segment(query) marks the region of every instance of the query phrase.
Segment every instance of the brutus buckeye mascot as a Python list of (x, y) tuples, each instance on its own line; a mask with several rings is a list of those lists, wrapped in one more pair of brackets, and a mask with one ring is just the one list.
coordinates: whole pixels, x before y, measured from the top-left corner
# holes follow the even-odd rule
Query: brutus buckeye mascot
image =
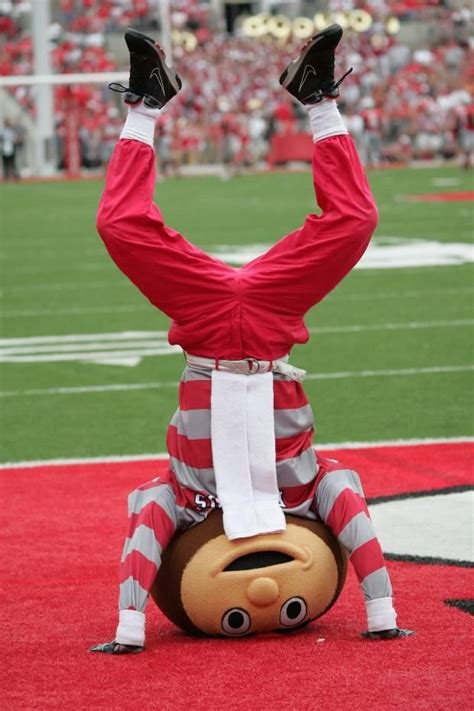
[[(158, 574), (165, 549), (176, 534), (204, 525), (210, 513), (222, 509), (222, 534), (233, 551), (228, 560), (243, 559), (263, 546), (258, 542), (269, 537), (271, 552), (288, 555), (265, 562), (265, 569), (249, 567), (237, 604), (217, 594), (210, 625), (200, 624), (199, 609), (191, 626), (225, 636), (248, 634), (262, 629), (246, 607), (254, 605), (267, 621), (263, 629), (296, 627), (321, 613), (287, 587), (286, 566), (308, 565), (311, 545), (301, 542), (306, 534), (299, 532), (292, 555), (283, 552), (295, 525), (286, 523), (285, 515), (324, 524), (354, 565), (365, 600), (369, 639), (394, 639), (411, 633), (397, 627), (391, 584), (357, 473), (316, 454), (312, 446), (313, 416), (301, 383), (305, 373), (287, 361), (292, 346), (309, 340), (303, 316), (335, 287), (362, 257), (377, 223), (377, 211), (364, 171), (337, 107), (338, 85), (334, 78), (334, 54), (343, 32), (340, 26), (333, 25), (311, 39), (283, 73), (279, 82), (307, 108), (314, 140), (313, 179), (320, 215), (309, 214), (300, 228), (285, 236), (263, 255), (237, 270), (195, 247), (180, 234), (164, 224), (159, 208), (152, 202), (155, 184), (154, 128), (163, 106), (181, 90), (181, 78), (165, 63), (163, 51), (153, 40), (131, 29), (125, 35), (131, 61), (129, 87), (110, 86), (123, 91), (130, 111), (111, 160), (97, 219), (98, 230), (113, 261), (154, 305), (172, 319), (168, 340), (184, 349), (187, 363), (179, 386), (179, 406), (168, 427), (169, 472), (138, 488), (129, 497), (129, 529), (120, 565), (119, 622), (114, 641), (94, 647), (92, 651), (120, 654), (143, 651), (145, 638), (145, 608), (153, 584), (167, 585), (167, 578)], [(342, 577), (336, 575), (325, 604), (330, 605)], [(342, 567), (334, 546), (330, 547), (339, 573)], [(206, 591), (206, 575), (198, 583)], [(242, 554), (235, 555), (235, 546), (241, 546)]]

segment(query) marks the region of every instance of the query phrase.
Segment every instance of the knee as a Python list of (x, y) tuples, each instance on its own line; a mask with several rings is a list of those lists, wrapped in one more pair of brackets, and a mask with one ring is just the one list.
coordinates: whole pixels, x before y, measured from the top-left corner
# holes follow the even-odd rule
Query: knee
[(374, 232), (378, 224), (379, 215), (377, 207), (373, 200), (368, 200), (359, 205), (353, 216), (353, 232), (354, 238), (362, 243), (367, 244)]
[(379, 219), (379, 214), (378, 209), (374, 201), (370, 200), (367, 205), (367, 207), (364, 218), (366, 230), (372, 235), (375, 231), (378, 225)]
[(110, 210), (108, 210), (101, 205), (100, 205), (97, 212), (96, 219), (96, 228), (98, 233), (105, 243), (110, 237), (112, 230), (112, 220)]

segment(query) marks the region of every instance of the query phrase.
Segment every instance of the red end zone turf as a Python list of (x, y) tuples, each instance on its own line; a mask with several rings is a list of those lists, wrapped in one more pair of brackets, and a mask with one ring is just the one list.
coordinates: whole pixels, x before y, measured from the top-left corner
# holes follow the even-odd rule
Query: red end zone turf
[[(354, 575), (350, 574), (340, 600), (324, 618), (294, 636), (269, 635), (239, 640), (192, 639), (175, 629), (150, 602), (148, 610), (148, 650), (143, 654), (126, 658), (88, 654), (89, 645), (112, 639), (116, 623), (116, 591), (117, 565), (126, 525), (126, 495), (131, 489), (155, 475), (164, 464), (147, 461), (41, 467), (1, 470), (3, 533), (1, 565), (2, 709), (123, 709), (282, 709), (338, 711), (349, 709), (468, 709), (471, 698), (472, 619), (467, 613), (444, 603), (444, 599), (465, 599), (472, 595), (472, 570), (466, 567), (389, 562), (401, 625), (415, 628), (417, 636), (392, 642), (363, 642), (358, 635), (364, 627), (363, 605)], [(471, 483), (472, 445), (446, 444), (344, 450), (324, 453), (360, 471), (368, 497), (442, 489)]]
[(474, 201), (474, 191), (459, 191), (457, 192), (452, 192), (430, 193), (408, 196), (405, 199), (410, 202), (457, 202)]

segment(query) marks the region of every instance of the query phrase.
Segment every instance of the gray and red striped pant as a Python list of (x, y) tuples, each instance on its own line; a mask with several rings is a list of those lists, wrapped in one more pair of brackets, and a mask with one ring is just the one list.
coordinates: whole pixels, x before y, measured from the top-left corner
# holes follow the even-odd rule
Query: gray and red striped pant
[[(172, 419), (168, 429), (169, 472), (138, 488), (129, 496), (129, 530), (121, 557), (119, 609), (133, 609), (143, 612), (148, 596), (161, 562), (162, 553), (173, 535), (203, 521), (218, 504), (212, 458), (210, 421), (211, 373), (207, 370), (188, 366), (182, 376), (179, 392), (179, 407)], [(357, 473), (345, 467), (339, 462), (318, 457), (313, 448), (313, 414), (301, 384), (281, 374), (274, 373), (274, 408), (277, 475), (283, 509), (287, 513), (322, 521), (329, 527), (349, 554), (366, 600), (391, 597), (392, 591), (382, 552), (368, 512), (361, 483)]]

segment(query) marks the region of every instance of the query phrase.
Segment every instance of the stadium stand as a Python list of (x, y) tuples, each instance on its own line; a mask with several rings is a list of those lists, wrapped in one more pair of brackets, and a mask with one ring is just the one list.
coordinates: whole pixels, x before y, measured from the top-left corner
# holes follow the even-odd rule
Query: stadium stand
[[(342, 11), (364, 8), (374, 18), (369, 31), (349, 32), (338, 61), (341, 74), (352, 65), (355, 70), (345, 82), (340, 104), (366, 164), (427, 159), (461, 158), (469, 153), (472, 142), (474, 65), (468, 31), (471, 14), (454, 3), (412, 0), (389, 3), (379, 0), (361, 2), (340, 1)], [(175, 41), (173, 59), (184, 81), (184, 89), (162, 117), (157, 138), (163, 171), (174, 172), (183, 164), (223, 162), (232, 171), (267, 160), (273, 165), (308, 156), (305, 112), (280, 90), (277, 77), (302, 40), (290, 35), (285, 39), (247, 37), (237, 23), (234, 35), (230, 36), (217, 27), (207, 4), (192, 0), (172, 0), (172, 27), (193, 38), (192, 42)], [(53, 4), (53, 21), (50, 30), (54, 71), (60, 73), (108, 71), (126, 68), (126, 55), (111, 54), (108, 47), (116, 46), (125, 27), (132, 25), (158, 35), (157, 13), (148, 0), (59, 0)], [(55, 88), (55, 108), (58, 162), (60, 168), (65, 163), (64, 118), (72, 106), (77, 113), (82, 167), (95, 168), (106, 162), (119, 132), (124, 109), (103, 85), (75, 85)], [(0, 17), (0, 75), (19, 75), (32, 73), (32, 42), (27, 21), (28, 3), (10, 0)], [(424, 47), (402, 43), (383, 24), (388, 11), (402, 21), (425, 27), (435, 21), (438, 31), (432, 36), (424, 31)], [(31, 90), (18, 85), (10, 94), (28, 112), (34, 112)]]

